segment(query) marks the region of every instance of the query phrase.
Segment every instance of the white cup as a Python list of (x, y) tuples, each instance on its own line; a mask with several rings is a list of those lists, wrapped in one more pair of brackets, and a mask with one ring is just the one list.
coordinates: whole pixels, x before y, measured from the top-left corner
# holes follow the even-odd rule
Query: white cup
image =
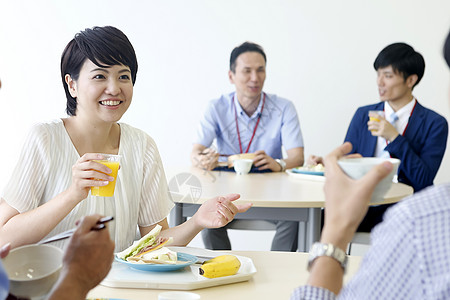
[(235, 172), (240, 175), (246, 174), (250, 171), (253, 164), (253, 160), (251, 159), (237, 159), (233, 161), (234, 167)]
[(170, 291), (168, 292), (164, 292), (159, 294), (158, 296), (158, 300), (197, 300), (201, 298), (200, 295), (196, 294), (197, 293), (178, 291)]
[(390, 188), (392, 184), (394, 176), (397, 173), (400, 162), (400, 159), (390, 158), (368, 157), (361, 158), (348, 158), (340, 159), (338, 163), (342, 170), (350, 177), (354, 179), (358, 179), (362, 177), (367, 173), (374, 167), (380, 164), (385, 161), (389, 161), (393, 164), (393, 168), (391, 172), (382, 180), (378, 184), (375, 188), (370, 203), (376, 203), (383, 202), (385, 195)]

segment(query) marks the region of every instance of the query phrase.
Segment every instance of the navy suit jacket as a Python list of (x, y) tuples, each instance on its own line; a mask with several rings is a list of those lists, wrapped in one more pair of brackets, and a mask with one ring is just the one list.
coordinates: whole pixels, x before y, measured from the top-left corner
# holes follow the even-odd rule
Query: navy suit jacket
[[(393, 141), (386, 146), (385, 150), (389, 152), (391, 157), (400, 159), (401, 161), (398, 172), (398, 181), (404, 183), (413, 187), (416, 192), (428, 186), (432, 185), (444, 155), (446, 147), (448, 134), (448, 124), (445, 118), (433, 111), (424, 107), (417, 102), (416, 106), (411, 116), (406, 130), (404, 136), (400, 135)], [(377, 137), (372, 135), (367, 126), (369, 110), (384, 110), (384, 102), (358, 108), (350, 124), (345, 140), (351, 142), (353, 146), (352, 153), (358, 153), (365, 157), (373, 157), (376, 149)]]

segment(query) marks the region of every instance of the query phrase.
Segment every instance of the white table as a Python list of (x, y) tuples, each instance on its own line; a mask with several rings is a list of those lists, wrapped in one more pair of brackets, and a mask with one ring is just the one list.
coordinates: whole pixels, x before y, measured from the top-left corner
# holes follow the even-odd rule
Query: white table
[[(299, 221), (298, 251), (308, 252), (311, 245), (320, 238), (321, 210), (324, 205), (323, 181), (315, 181), (303, 179), (299, 176), (292, 176), (285, 172), (265, 173), (256, 173), (244, 175), (238, 175), (233, 172), (217, 171), (209, 172), (193, 167), (185, 168), (170, 168), (166, 169), (170, 192), (176, 205), (171, 214), (171, 227), (180, 224), (195, 213), (200, 205), (207, 200), (214, 197), (231, 193), (237, 193), (241, 195), (237, 203), (253, 203), (253, 207), (245, 213), (236, 214), (236, 219), (268, 220), (278, 220)], [(385, 197), (385, 201), (379, 204), (394, 203), (413, 193), (413, 188), (401, 183), (394, 183)]]

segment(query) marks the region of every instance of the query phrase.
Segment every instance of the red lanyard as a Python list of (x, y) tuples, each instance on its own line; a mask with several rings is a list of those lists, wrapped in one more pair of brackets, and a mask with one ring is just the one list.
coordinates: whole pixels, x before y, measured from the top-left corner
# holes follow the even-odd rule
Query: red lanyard
[[(248, 153), (248, 151), (253, 140), (258, 126), (262, 115), (265, 103), (265, 93), (263, 93), (263, 102), (260, 114), (259, 113), (258, 119), (255, 126), (252, 136), (250, 140), (247, 148), (245, 152), (246, 153)], [(233, 103), (235, 115), (235, 119), (236, 127), (238, 138), (240, 150), (240, 153), (243, 153), (242, 145), (241, 140), (238, 123), (237, 112), (235, 102), (233, 97)]]
[[(402, 134), (400, 135), (404, 136), (405, 133), (407, 128), (408, 128), (409, 122), (410, 117), (411, 117), (414, 110), (417, 104), (417, 99), (414, 105), (412, 110), (411, 111), (410, 115), (408, 119), (408, 122)], [(387, 146), (388, 142), (386, 139), (386, 144)]]

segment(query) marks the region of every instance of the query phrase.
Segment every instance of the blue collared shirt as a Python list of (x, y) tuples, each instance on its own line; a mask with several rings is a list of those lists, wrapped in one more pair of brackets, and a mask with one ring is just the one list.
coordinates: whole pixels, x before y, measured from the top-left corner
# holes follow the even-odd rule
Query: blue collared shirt
[(245, 152), (250, 141), (257, 121), (260, 114), (261, 118), (253, 140), (248, 151), (250, 153), (260, 150), (264, 150), (267, 154), (273, 158), (282, 158), (282, 145), (286, 150), (304, 146), (300, 125), (296, 110), (292, 102), (286, 99), (278, 97), (272, 94), (266, 94), (264, 109), (261, 114), (263, 93), (257, 109), (253, 115), (249, 117), (242, 108), (235, 96), (235, 92), (232, 92), (210, 102), (198, 128), (196, 144), (197, 143), (209, 148), (216, 139), (217, 147), (217, 152), (230, 155), (240, 153), (239, 140), (237, 132), (234, 105), (236, 108), (239, 130), (243, 152)]
[(384, 220), (371, 233), (372, 245), (367, 254), (364, 258), (358, 271), (337, 297), (330, 291), (319, 287), (305, 286), (296, 289), (292, 295), (291, 300), (309, 299), (313, 300), (324, 299), (330, 300), (341, 299), (450, 299), (450, 183), (437, 186), (429, 187), (403, 200), (388, 210), (385, 214)]

